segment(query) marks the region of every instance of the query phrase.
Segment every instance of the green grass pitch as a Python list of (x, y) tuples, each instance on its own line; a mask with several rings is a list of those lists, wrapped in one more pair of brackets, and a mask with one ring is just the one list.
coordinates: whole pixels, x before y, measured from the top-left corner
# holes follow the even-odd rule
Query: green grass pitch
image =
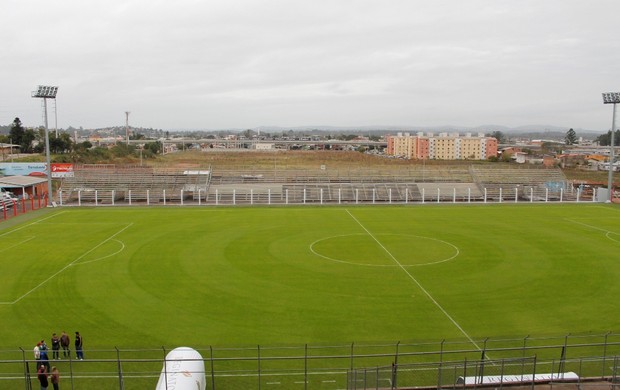
[(11, 221), (0, 223), (0, 349), (23, 347), (29, 351), (38, 339), (49, 338), (52, 332), (79, 330), (84, 335), (86, 349), (173, 347), (333, 344), (411, 341), (609, 332), (620, 329), (620, 316), (616, 311), (620, 288), (620, 210), (617, 206), (592, 204), (552, 205), (503, 205), (439, 205), (344, 207), (212, 208), (100, 208), (58, 209), (20, 223)]

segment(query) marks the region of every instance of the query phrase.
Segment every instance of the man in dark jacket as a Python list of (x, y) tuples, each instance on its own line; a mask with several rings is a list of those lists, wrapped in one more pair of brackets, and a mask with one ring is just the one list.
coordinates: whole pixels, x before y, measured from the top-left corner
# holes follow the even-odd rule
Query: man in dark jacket
[(41, 390), (46, 390), (49, 386), (47, 370), (45, 365), (41, 365), (38, 370), (37, 373), (37, 377), (40, 383), (40, 386)]
[(82, 360), (83, 360), (83, 339), (79, 332), (75, 331), (75, 339), (74, 343), (76, 351), (76, 355), (77, 359)]
[(69, 346), (70, 344), (70, 339), (66, 332), (64, 330), (60, 338), (60, 343), (62, 347), (63, 351), (63, 357), (66, 358), (70, 356)]
[(60, 342), (60, 338), (55, 334), (57, 333), (53, 333), (51, 340), (52, 346), (52, 351), (54, 361), (59, 359)]

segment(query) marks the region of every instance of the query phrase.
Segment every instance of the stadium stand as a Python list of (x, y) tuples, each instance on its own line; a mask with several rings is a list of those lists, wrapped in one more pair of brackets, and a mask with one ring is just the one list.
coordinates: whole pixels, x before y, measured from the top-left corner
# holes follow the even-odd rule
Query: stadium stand
[(417, 165), (405, 168), (313, 169), (283, 169), (219, 168), (215, 167), (195, 169), (105, 165), (84, 165), (74, 167), (74, 176), (63, 179), (60, 190), (62, 204), (177, 204), (186, 202), (202, 204), (255, 204), (290, 203), (296, 204), (331, 203), (391, 203), (424, 202), (534, 201), (575, 200), (576, 196), (561, 170), (557, 168), (546, 168), (481, 164), (468, 166), (462, 165)]
[(74, 176), (63, 179), (60, 190), (62, 204), (76, 203), (111, 204), (118, 202), (137, 203), (144, 202), (148, 203), (173, 202), (188, 199), (197, 200), (198, 196), (206, 194), (209, 183), (210, 175), (210, 170), (189, 170), (174, 168), (159, 168), (135, 166), (95, 165), (84, 165), (74, 167)]

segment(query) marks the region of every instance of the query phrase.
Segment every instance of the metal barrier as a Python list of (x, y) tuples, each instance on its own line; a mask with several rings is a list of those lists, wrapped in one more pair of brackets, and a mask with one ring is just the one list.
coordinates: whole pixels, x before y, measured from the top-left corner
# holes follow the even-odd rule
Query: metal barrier
[[(571, 335), (547, 338), (487, 339), (473, 342), (469, 340), (445, 340), (433, 343), (352, 344), (324, 346), (305, 345), (299, 346), (258, 346), (247, 348), (194, 347), (204, 358), (208, 389), (373, 389), (427, 387), (438, 388), (473, 388), (491, 385), (498, 387), (514, 383), (527, 384), (596, 381), (614, 386), (619, 378), (620, 335), (609, 333), (601, 335)], [(154, 389), (167, 353), (173, 348), (131, 349), (87, 350), (85, 360), (75, 360), (73, 356), (49, 361), (50, 366), (55, 366), (60, 370), (63, 389), (82, 389), (89, 388), (119, 390)], [(25, 389), (38, 388), (36, 368), (40, 363), (34, 360), (30, 349), (0, 350), (0, 389)]]

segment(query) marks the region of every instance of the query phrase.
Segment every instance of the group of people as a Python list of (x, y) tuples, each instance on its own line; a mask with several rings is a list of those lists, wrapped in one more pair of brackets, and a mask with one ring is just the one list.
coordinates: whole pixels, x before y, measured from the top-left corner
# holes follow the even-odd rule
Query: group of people
[(44, 364), (41, 364), (37, 372), (37, 378), (40, 382), (41, 390), (47, 390), (50, 382), (51, 382), (54, 390), (59, 390), (60, 375), (59, 371), (56, 366), (53, 366), (50, 373), (48, 373), (47, 368)]
[[(37, 377), (41, 386), (41, 390), (46, 390), (51, 382), (54, 390), (58, 390), (59, 386), (60, 376), (59, 370), (54, 366), (50, 366), (49, 360), (48, 348), (44, 338), (37, 343), (33, 350), (35, 359), (37, 364)], [(52, 360), (60, 360), (60, 350), (62, 349), (63, 358), (71, 358), (70, 343), (70, 338), (64, 330), (60, 336), (55, 333), (52, 334), (51, 342), (52, 346)], [(83, 349), (83, 338), (76, 330), (74, 342), (76, 359), (80, 360), (84, 360)]]

